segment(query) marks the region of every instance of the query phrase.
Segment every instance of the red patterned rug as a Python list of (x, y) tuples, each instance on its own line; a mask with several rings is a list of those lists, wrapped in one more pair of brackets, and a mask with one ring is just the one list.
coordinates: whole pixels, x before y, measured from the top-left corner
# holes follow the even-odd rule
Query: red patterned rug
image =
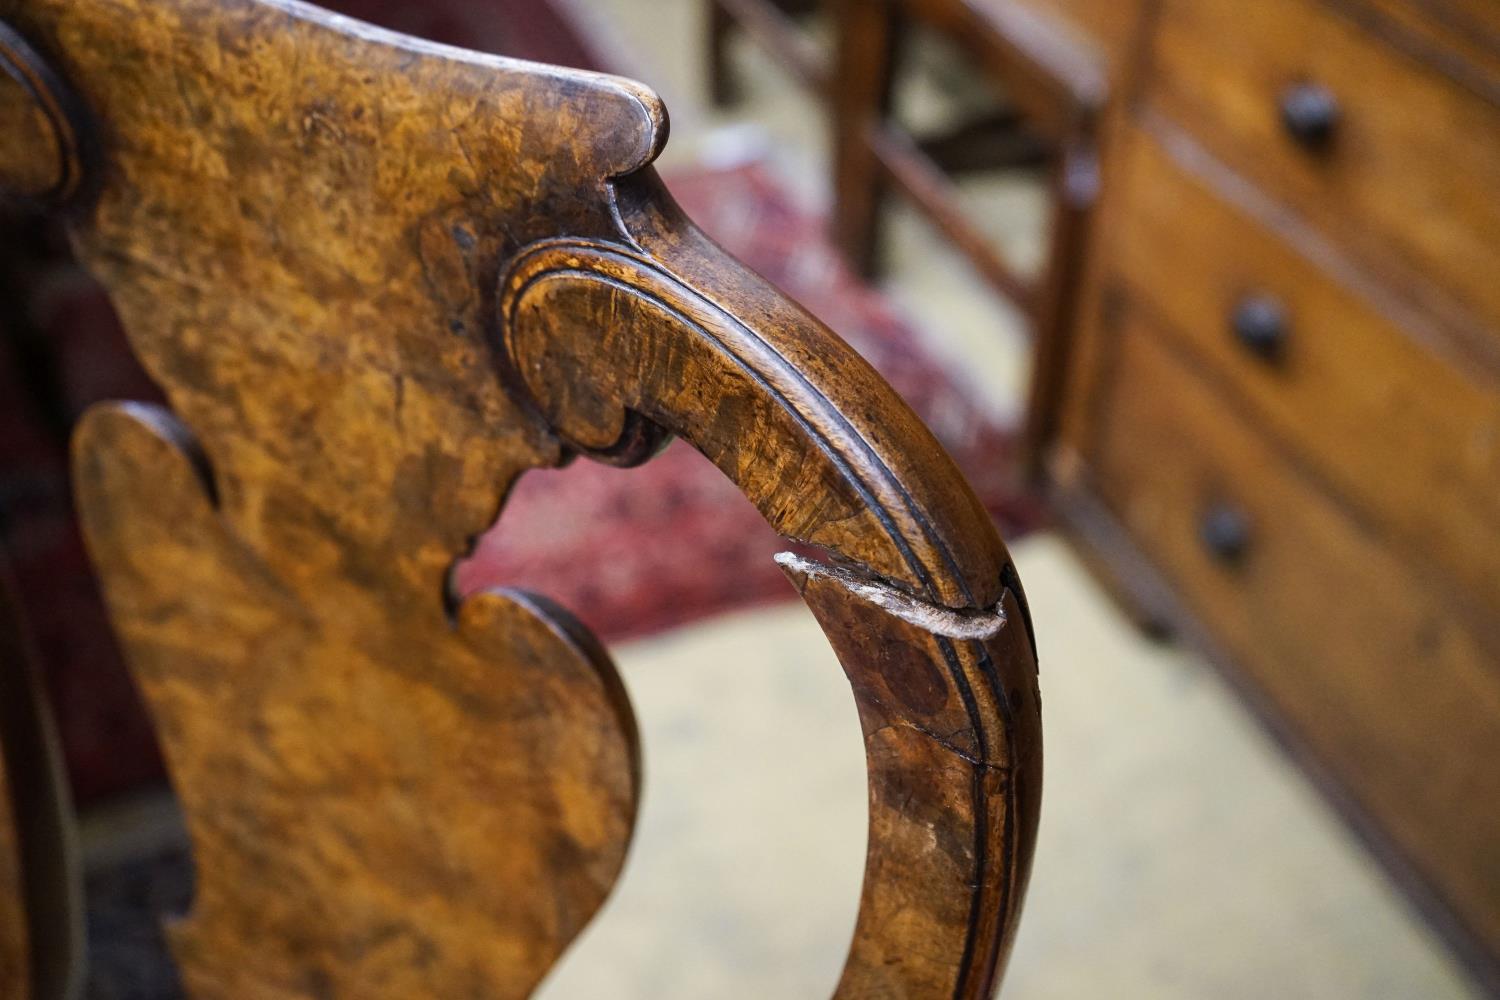
[[(606, 641), (644, 635), (733, 608), (788, 599), (795, 595), (770, 557), (785, 545), (719, 471), (684, 443), (676, 442), (643, 467), (624, 470), (581, 460), (563, 469), (531, 472), (520, 480), (496, 528), (484, 537), (458, 575), (458, 588), (467, 594), (487, 585), (517, 586), (547, 594), (569, 608)], [(961, 390), (923, 346), (919, 334), (881, 293), (857, 280), (825, 239), (823, 218), (800, 210), (761, 163), (678, 173), (666, 179), (681, 205), (716, 241), (831, 327), (874, 365), (919, 414), (957, 461), (1009, 540), (1040, 522), (1040, 505), (1013, 489), (1013, 429), (999, 424)]]

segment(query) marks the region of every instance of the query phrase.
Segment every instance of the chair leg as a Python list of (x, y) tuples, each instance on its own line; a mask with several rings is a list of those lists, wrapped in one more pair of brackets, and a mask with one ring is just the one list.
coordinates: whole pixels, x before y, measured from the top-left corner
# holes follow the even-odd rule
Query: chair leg
[(1078, 291), (1087, 263), (1086, 255), (1092, 214), (1098, 198), (1100, 180), (1097, 150), (1090, 138), (1079, 138), (1065, 145), (1053, 169), (1051, 245), (1034, 312), (1034, 357), (1027, 411), (1021, 442), (1021, 471), (1029, 483), (1039, 484), (1044, 476), (1045, 452), (1056, 433), (1063, 378), (1068, 370), (1068, 357), (1074, 342)]
[(895, 56), (896, 12), (889, 0), (835, 0), (837, 50), (835, 76), (832, 88), (834, 107), (834, 190), (833, 237), (835, 245), (861, 277), (870, 278), (877, 274), (881, 260), (881, 215), (889, 183), (868, 138), (872, 128), (885, 120), (890, 111)]
[(736, 24), (719, 0), (708, 0), (707, 72), (710, 98), (714, 106), (722, 108), (734, 103), (738, 98), (738, 91), (728, 56), (728, 45), (731, 32)]

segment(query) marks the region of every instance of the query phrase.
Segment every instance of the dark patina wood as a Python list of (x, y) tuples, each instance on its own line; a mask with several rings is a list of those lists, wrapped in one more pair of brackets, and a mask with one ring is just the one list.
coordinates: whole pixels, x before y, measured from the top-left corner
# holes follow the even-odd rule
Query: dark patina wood
[(501, 591), (457, 601), (447, 579), (521, 474), (576, 455), (632, 465), (678, 433), (714, 460), (786, 537), (822, 549), (827, 560), (785, 564), (838, 652), (857, 694), (870, 760), (871, 827), (865, 893), (839, 996), (982, 997), (994, 990), (1019, 910), (1036, 822), (1041, 760), (1034, 652), (1014, 569), (988, 518), (936, 441), (872, 370), (840, 340), (708, 242), (677, 212), (649, 166), (667, 136), (657, 96), (628, 81), (442, 49), (294, 4), (269, 0), (3, 0), (2, 15), (78, 93), (99, 126), (97, 188), (72, 207), (75, 248), (111, 293), (143, 363), (163, 387), (172, 410), (125, 404), (92, 410), (76, 433), (76, 489), (92, 552), (188, 816), (198, 877), (193, 912), (173, 933), (185, 981), (194, 997), (526, 996), (597, 908), (618, 872), (632, 828), (639, 772), (631, 710), (605, 653), (565, 612), (534, 596)]

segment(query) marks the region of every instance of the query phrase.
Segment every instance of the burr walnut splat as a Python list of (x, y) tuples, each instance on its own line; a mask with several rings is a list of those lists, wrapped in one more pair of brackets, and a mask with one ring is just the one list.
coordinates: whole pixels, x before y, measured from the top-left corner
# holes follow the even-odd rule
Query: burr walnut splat
[[(784, 568), (835, 646), (856, 694), (870, 765), (870, 837), (862, 905), (838, 997), (984, 997), (994, 989), (1019, 910), (1035, 831), (1041, 762), (1035, 659), (1021, 591), (1003, 543), (940, 446), (879, 377), (840, 340), (709, 243), (678, 212), (649, 167), (666, 137), (666, 115), (655, 94), (629, 81), (476, 55), (379, 31), (288, 0), (0, 0), (0, 14), (86, 108), (100, 156), (67, 210), (78, 255), (109, 288), (140, 358), (168, 395), (170, 411), (125, 403), (91, 410), (76, 433), (76, 493), (112, 613), (157, 725), (192, 831), (197, 898), (171, 937), (193, 997), (525, 997), (600, 905), (620, 868), (633, 823), (639, 768), (631, 711), (607, 656), (568, 614), (539, 597), (501, 590), (454, 602), (447, 576), (523, 472), (581, 455), (621, 464), (645, 461), (670, 434), (688, 439), (732, 479), (783, 535), (826, 552), (826, 560), (785, 559)], [(0, 169), (0, 180), (48, 178), (56, 147), (37, 142)]]

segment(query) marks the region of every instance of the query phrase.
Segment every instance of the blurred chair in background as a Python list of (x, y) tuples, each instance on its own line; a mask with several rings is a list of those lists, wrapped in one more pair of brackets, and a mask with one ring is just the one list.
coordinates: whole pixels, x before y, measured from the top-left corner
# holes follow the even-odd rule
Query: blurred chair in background
[[(1133, 4), (1075, 0), (1070, 4), (969, 3), (958, 0), (831, 0), (822, 4), (773, 0), (710, 0), (710, 81), (717, 101), (733, 100), (733, 74), (726, 58), (728, 33), (736, 24), (767, 49), (829, 109), (833, 153), (833, 239), (859, 274), (871, 278), (880, 270), (884, 206), (892, 187), (905, 196), (979, 272), (988, 285), (1016, 306), (1026, 318), (1039, 356), (1064, 348), (1083, 265), (1090, 215), (1098, 190), (1097, 126), (1108, 97), (1110, 76), (1137, 25)], [(893, 91), (900, 68), (909, 58), (917, 30), (934, 34), (968, 59), (994, 93), (994, 109), (934, 135), (913, 136), (893, 110)], [(1035, 274), (1002, 255), (962, 203), (953, 174), (1009, 169), (1041, 170), (1048, 179), (1050, 217), (1043, 261)], [(1060, 359), (1043, 358), (1032, 370), (1039, 376), (1030, 392), (1025, 457), (1035, 473), (1036, 441), (1048, 435)], [(826, 57), (798, 21), (819, 14), (832, 38), (833, 58)]]
[(737, 99), (735, 76), (729, 61), (729, 44), (734, 29), (742, 29), (767, 50), (794, 79), (821, 99), (828, 99), (837, 83), (831, 62), (799, 23), (817, 15), (828, 0), (708, 0), (707, 67), (710, 93), (715, 103), (726, 106)]

